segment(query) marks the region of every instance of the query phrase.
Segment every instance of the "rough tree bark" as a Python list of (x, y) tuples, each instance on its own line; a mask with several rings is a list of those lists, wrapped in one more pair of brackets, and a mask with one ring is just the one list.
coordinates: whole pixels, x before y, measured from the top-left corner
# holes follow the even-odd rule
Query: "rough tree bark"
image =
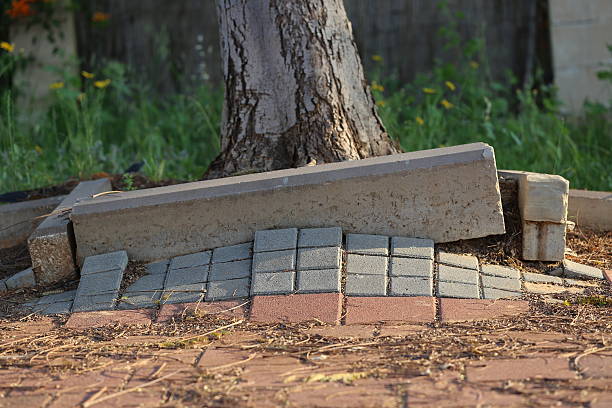
[(342, 0), (217, 0), (224, 76), (226, 89), (221, 132), (221, 153), (210, 166), (204, 178), (215, 178), (251, 172), (265, 171), (397, 153), (400, 149), (388, 136), (376, 110), (375, 104), (365, 79), (362, 67)]

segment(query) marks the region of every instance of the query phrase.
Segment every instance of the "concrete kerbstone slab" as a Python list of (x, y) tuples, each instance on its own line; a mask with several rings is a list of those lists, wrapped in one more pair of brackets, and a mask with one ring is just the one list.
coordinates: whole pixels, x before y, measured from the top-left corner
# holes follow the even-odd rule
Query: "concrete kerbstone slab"
[(115, 306), (117, 298), (117, 293), (108, 293), (104, 294), (89, 296), (78, 296), (74, 299), (72, 309), (73, 312), (93, 311), (102, 310), (113, 310)]
[(359, 234), (347, 234), (346, 249), (348, 253), (354, 254), (387, 256), (389, 252), (389, 237), (381, 235)]
[(296, 249), (287, 250), (266, 252), (257, 252), (254, 254), (252, 267), (253, 273), (277, 272), (290, 271), (295, 270), (296, 262)]
[(564, 281), (560, 277), (552, 276), (541, 274), (527, 272), (523, 272), (523, 278), (526, 282), (541, 283), (548, 283), (562, 285)]
[(433, 259), (434, 257), (434, 244), (433, 240), (420, 238), (400, 237), (391, 237), (391, 256), (416, 258)]
[(414, 277), (422, 277), (433, 278), (433, 262), (431, 259), (413, 258), (403, 258), (392, 256), (390, 262), (389, 271), (389, 275), (393, 277), (395, 276)]
[(63, 302), (70, 301), (74, 300), (77, 290), (71, 290), (63, 292), (60, 293), (47, 295), (42, 297), (37, 300), (35, 304), (40, 305), (44, 305), (59, 302)]
[(236, 279), (219, 281), (209, 282), (206, 297), (206, 301), (215, 301), (249, 297), (250, 291), (250, 278), (244, 278), (240, 279)]
[(170, 261), (168, 260), (164, 260), (162, 261), (158, 261), (150, 263), (144, 266), (147, 272), (147, 273), (152, 275), (159, 274), (166, 274), (168, 270)]
[(218, 263), (231, 262), (235, 261), (244, 260), (252, 257), (253, 247), (253, 241), (245, 243), (230, 246), (215, 248), (213, 251), (212, 262), (213, 264)]
[(201, 251), (203, 252), (194, 253), (175, 257), (170, 260), (170, 270), (174, 270), (181, 269), (190, 268), (207, 265), (210, 263), (211, 257), (211, 251)]
[(345, 295), (350, 296), (385, 296), (387, 288), (387, 276), (378, 274), (374, 275), (349, 274), (346, 278)]
[(61, 314), (67, 314), (71, 312), (73, 301), (64, 301), (62, 302), (56, 302), (47, 305), (39, 312), (44, 315)]
[(108, 293), (118, 293), (123, 276), (123, 270), (116, 270), (114, 271), (108, 271), (82, 276), (79, 283), (76, 296), (78, 298), (82, 296), (87, 296)]
[(559, 224), (542, 222), (523, 221), (522, 226), (522, 259), (527, 260), (552, 261), (560, 261), (564, 259), (566, 242), (566, 223)]
[(461, 255), (452, 253), (444, 252), (439, 252), (437, 259), (439, 263), (451, 266), (465, 269), (469, 269), (478, 270), (478, 260), (476, 257), (467, 255)]
[(180, 286), (207, 282), (209, 271), (209, 265), (202, 265), (193, 267), (173, 270), (169, 270), (166, 276), (165, 285), (165, 289), (169, 289)]
[(247, 259), (245, 260), (233, 261), (221, 263), (213, 264), (211, 268), (211, 272), (209, 278), (210, 281), (220, 281), (233, 279), (250, 278), (252, 266), (252, 259)]
[(564, 260), (563, 263), (564, 276), (571, 278), (594, 279), (604, 279), (603, 271), (597, 268), (586, 265), (581, 264), (568, 260)]
[(568, 214), (568, 218), (576, 222), (577, 226), (604, 231), (612, 231), (612, 192), (579, 190), (569, 190)]
[(10, 290), (21, 288), (27, 288), (36, 286), (35, 276), (32, 268), (28, 268), (11, 276), (11, 277), (5, 279), (4, 282), (7, 289)]
[(391, 282), (389, 296), (433, 296), (433, 279), (426, 279), (415, 277), (391, 277)]
[(335, 292), (340, 292), (341, 288), (341, 272), (339, 268), (333, 269), (311, 270), (297, 271), (297, 291), (300, 293), (312, 293)]
[(251, 295), (291, 294), (294, 290), (296, 273), (293, 271), (288, 272), (260, 272), (252, 274), (251, 291)]
[(464, 269), (462, 268), (444, 265), (439, 265), (438, 272), (438, 277), (439, 281), (444, 282), (454, 282), (477, 285), (478, 283), (478, 277), (479, 275), (477, 271), (470, 269)]
[(297, 247), (297, 236), (298, 232), (297, 228), (289, 228), (285, 229), (267, 230), (256, 231), (254, 243), (254, 252), (260, 252), (277, 251), (293, 249)]
[(388, 259), (387, 257), (376, 256), (355, 254), (348, 254), (347, 257), (346, 268), (347, 274), (372, 275), (387, 275)]
[(339, 247), (342, 246), (342, 228), (338, 227), (331, 227), (327, 228), (316, 228), (300, 229), (298, 239), (298, 248), (315, 247), (331, 247), (335, 246)]
[(479, 299), (479, 289), (477, 285), (460, 283), (454, 282), (442, 282), (441, 280), (438, 284), (437, 296), (445, 298), (462, 298)]
[(320, 269), (330, 269), (339, 268), (341, 264), (341, 249), (338, 247), (318, 247), (314, 248), (302, 248), (298, 249), (297, 262), (297, 270)]
[(127, 251), (122, 250), (109, 253), (92, 256), (86, 258), (81, 269), (81, 276), (102, 272), (117, 270), (123, 270), (127, 267), (128, 261)]
[(487, 287), (483, 287), (483, 299), (497, 299), (513, 297), (519, 297), (523, 294), (521, 292), (505, 290)]
[(162, 294), (161, 303), (187, 303), (203, 301), (206, 290), (206, 283), (195, 283), (191, 284), (179, 285), (170, 288), (166, 288)]
[(483, 275), (481, 277), (483, 287), (506, 290), (511, 291), (516, 291), (520, 292), (521, 288), (521, 281), (518, 279), (512, 279), (500, 277)]
[(126, 292), (153, 291), (160, 290), (163, 290), (166, 277), (164, 274), (155, 274), (153, 275), (147, 275), (143, 276), (130, 285), (126, 290)]
[(128, 310), (146, 308), (156, 308), (160, 305), (162, 292), (160, 289), (155, 291), (150, 291), (128, 292), (124, 293), (117, 308), (121, 310)]
[(484, 264), (485, 265), (481, 265), (481, 271), (483, 275), (495, 276), (505, 278), (520, 279), (520, 273), (518, 270), (504, 266)]

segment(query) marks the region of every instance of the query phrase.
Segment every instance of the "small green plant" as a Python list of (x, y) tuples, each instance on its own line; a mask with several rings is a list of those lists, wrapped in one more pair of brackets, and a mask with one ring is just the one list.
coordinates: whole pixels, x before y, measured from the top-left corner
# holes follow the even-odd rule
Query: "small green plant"
[(126, 191), (131, 191), (135, 189), (134, 182), (134, 175), (130, 173), (124, 173), (122, 177), (123, 189)]

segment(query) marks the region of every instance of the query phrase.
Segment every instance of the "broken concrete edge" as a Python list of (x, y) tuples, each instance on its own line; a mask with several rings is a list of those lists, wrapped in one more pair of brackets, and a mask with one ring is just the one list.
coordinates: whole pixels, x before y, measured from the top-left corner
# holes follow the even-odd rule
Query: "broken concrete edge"
[[(498, 180), (493, 149), (483, 142), (467, 145), (316, 166), (254, 174), (108, 195), (75, 205), (71, 216), (78, 245), (78, 262), (88, 256), (127, 248), (131, 260), (146, 261), (251, 241), (255, 231), (283, 227), (313, 228), (336, 224), (347, 232), (428, 238), (440, 243), (505, 233)], [(441, 209), (439, 203), (448, 203)]]
[(568, 220), (575, 222), (577, 226), (603, 231), (612, 231), (612, 192), (581, 190), (571, 189), (569, 193)]

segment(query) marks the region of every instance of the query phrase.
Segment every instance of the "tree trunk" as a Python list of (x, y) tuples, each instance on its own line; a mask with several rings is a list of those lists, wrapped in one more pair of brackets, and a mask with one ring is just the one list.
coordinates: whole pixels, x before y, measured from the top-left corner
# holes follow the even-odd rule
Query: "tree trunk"
[(280, 169), (384, 155), (398, 152), (399, 148), (388, 136), (379, 117), (365, 77), (342, 0), (217, 0), (224, 76), (226, 89), (221, 132), (221, 152), (210, 167), (204, 178), (215, 178), (239, 174)]

